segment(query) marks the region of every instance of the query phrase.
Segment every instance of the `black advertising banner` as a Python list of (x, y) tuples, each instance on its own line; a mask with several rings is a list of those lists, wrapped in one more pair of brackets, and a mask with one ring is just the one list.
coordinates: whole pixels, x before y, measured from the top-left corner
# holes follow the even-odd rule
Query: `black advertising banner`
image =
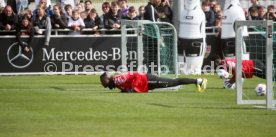
[(40, 37), (36, 37), (33, 42), (31, 51), (25, 54), (17, 43), (14, 37), (0, 37), (0, 62), (1, 66), (0, 69), (0, 73), (18, 73), (55, 72), (97, 72), (105, 70), (112, 70), (116, 71), (121, 64), (121, 37), (61, 37), (52, 37), (50, 41), (50, 47), (43, 47), (44, 38)]
[[(0, 36), (0, 74), (30, 74), (49, 74), (47, 72), (57, 72), (62, 74), (73, 73), (80, 73), (108, 71), (119, 71), (123, 69), (130, 70), (126, 66), (122, 66), (121, 36), (101, 36), (97, 37), (81, 36), (52, 36), (50, 42), (50, 47), (43, 47), (44, 37), (35, 37), (32, 46), (30, 53), (24, 53), (16, 41), (16, 38), (11, 36)], [(213, 35), (207, 35), (207, 47), (203, 66), (211, 64), (210, 56), (217, 54), (221, 55), (220, 43), (220, 39)], [(133, 51), (129, 51), (130, 49), (128, 51), (132, 56), (133, 52), (137, 52), (134, 48)], [(137, 64), (137, 58), (132, 58), (132, 61), (135, 61)], [(24, 41), (28, 41), (25, 38)]]

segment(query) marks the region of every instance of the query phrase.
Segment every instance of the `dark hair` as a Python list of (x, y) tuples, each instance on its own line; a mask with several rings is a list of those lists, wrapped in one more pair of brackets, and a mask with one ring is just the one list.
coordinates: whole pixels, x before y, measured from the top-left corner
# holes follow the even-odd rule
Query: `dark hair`
[(90, 14), (95, 13), (96, 15), (97, 16), (98, 16), (97, 12), (95, 8), (92, 8), (86, 18), (89, 19), (91, 19)]
[(66, 10), (70, 8), (72, 9), (72, 6), (70, 4), (66, 4), (64, 8)]
[(110, 3), (109, 2), (105, 2), (102, 4), (102, 8), (105, 6), (110, 7)]
[(85, 3), (90, 2), (88, 3), (92, 4), (92, 1), (91, 0), (87, 0), (83, 3)]
[(63, 13), (62, 9), (60, 5), (54, 5), (53, 8), (56, 7), (59, 9), (60, 13), (61, 16)]
[(218, 55), (213, 55), (210, 59), (213, 61), (218, 60), (216, 59), (220, 59), (222, 58)]
[(106, 77), (107, 77), (107, 73), (105, 71), (104, 73), (100, 75), (100, 80), (101, 80)]
[(129, 7), (128, 12), (135, 12), (135, 8), (136, 7), (133, 6)]

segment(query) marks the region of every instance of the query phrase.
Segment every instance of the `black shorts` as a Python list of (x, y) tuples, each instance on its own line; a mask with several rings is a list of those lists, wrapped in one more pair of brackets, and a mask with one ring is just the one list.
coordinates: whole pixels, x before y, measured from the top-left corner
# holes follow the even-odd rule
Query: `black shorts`
[(190, 57), (200, 56), (202, 53), (204, 49), (203, 48), (203, 39), (184, 39), (180, 38), (179, 40), (178, 49), (178, 54), (183, 54), (183, 52), (185, 52), (185, 56)]

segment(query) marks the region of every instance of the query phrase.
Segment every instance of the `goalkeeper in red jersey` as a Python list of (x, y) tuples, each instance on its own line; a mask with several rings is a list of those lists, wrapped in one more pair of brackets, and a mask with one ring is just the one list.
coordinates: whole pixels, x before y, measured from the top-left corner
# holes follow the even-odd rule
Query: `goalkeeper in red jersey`
[[(266, 67), (264, 63), (260, 60), (256, 59), (257, 60), (253, 60), (249, 59), (251, 60), (242, 60), (242, 77), (245, 78), (251, 78), (254, 76), (252, 75), (265, 79), (266, 77)], [(212, 57), (216, 68), (219, 66), (224, 67), (228, 72), (232, 73), (232, 78), (224, 82), (224, 87), (227, 88), (234, 88), (235, 83), (236, 79), (235, 75), (236, 65), (236, 59), (234, 58), (221, 59), (218, 55), (216, 55)]]
[(202, 92), (206, 89), (207, 83), (207, 79), (197, 78), (199, 79), (180, 78), (172, 79), (160, 77), (154, 75), (136, 72), (130, 72), (124, 73), (119, 75), (109, 76), (107, 72), (104, 72), (100, 77), (101, 84), (106, 88), (112, 89), (117, 88), (121, 90), (121, 92), (128, 92), (147, 93), (149, 89), (150, 90), (161, 88), (174, 87), (179, 85), (194, 84), (196, 85), (198, 92)]

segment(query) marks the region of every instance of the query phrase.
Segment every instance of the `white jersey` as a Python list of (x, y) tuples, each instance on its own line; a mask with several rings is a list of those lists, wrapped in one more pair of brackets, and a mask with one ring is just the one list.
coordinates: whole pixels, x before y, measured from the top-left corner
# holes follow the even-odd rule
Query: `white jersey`
[(180, 18), (179, 37), (181, 38), (190, 39), (196, 39), (205, 37), (205, 15), (200, 6), (198, 6), (192, 10), (188, 10), (184, 9), (183, 10), (181, 13)]
[(69, 18), (68, 23), (68, 27), (74, 26), (85, 27), (85, 25), (83, 19), (79, 17), (77, 20), (73, 20), (72, 18)]
[[(234, 24), (236, 20), (246, 20), (244, 12), (241, 6), (237, 4), (236, 5), (230, 4), (229, 5), (229, 6), (224, 9), (223, 14), (222, 20), (221, 33), (221, 38), (223, 39), (234, 38), (236, 33), (235, 32), (235, 28)], [(244, 27), (243, 34), (243, 36), (248, 35), (247, 32), (247, 27)]]

